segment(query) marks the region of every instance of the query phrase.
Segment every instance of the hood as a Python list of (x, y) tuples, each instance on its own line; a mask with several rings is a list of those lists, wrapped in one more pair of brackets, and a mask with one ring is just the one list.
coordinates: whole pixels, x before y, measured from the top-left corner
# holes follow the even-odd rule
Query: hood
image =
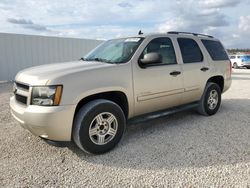
[(46, 85), (47, 82), (51, 80), (64, 75), (71, 74), (75, 72), (79, 72), (109, 66), (114, 66), (113, 64), (103, 63), (104, 62), (88, 61), (77, 61), (73, 62), (69, 62), (50, 64), (44, 65), (28, 68), (21, 71), (17, 74), (15, 80), (19, 82), (26, 83), (30, 85)]

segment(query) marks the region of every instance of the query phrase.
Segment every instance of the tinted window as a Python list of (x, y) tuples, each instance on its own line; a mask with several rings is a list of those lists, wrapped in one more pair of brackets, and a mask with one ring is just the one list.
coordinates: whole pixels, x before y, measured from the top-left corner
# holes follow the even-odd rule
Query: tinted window
[(228, 57), (226, 52), (222, 45), (219, 41), (205, 40), (201, 40), (211, 57), (212, 59), (212, 60), (216, 61), (217, 59), (217, 61), (222, 60), (228, 60)]
[(235, 59), (237, 57), (235, 56), (230, 56), (230, 59)]
[(142, 57), (146, 54), (148, 53), (155, 52), (159, 53), (162, 57), (162, 64), (175, 64), (177, 63), (176, 60), (175, 52), (171, 41), (169, 38), (156, 38), (149, 42), (149, 43), (142, 53)]
[(186, 63), (192, 63), (199, 62), (203, 61), (203, 56), (199, 47), (197, 43), (193, 39), (185, 38), (179, 38), (177, 39), (179, 44), (182, 55), (183, 62)]

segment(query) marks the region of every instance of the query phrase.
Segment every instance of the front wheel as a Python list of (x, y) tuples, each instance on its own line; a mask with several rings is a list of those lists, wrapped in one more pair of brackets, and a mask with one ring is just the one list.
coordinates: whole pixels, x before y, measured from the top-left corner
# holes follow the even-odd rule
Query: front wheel
[(218, 110), (220, 106), (221, 102), (221, 90), (219, 86), (216, 83), (208, 82), (206, 86), (203, 94), (199, 102), (198, 111), (201, 114), (207, 116), (214, 115)]
[(233, 68), (236, 69), (238, 68), (238, 66), (236, 62), (233, 64)]
[(121, 108), (115, 103), (111, 101), (102, 99), (98, 99), (90, 102), (85, 105), (80, 109), (75, 118), (74, 122), (73, 135), (73, 139), (77, 146), (84, 151), (88, 153), (97, 154), (101, 154), (109, 151), (115, 147), (121, 139), (125, 129), (126, 120), (123, 112)]

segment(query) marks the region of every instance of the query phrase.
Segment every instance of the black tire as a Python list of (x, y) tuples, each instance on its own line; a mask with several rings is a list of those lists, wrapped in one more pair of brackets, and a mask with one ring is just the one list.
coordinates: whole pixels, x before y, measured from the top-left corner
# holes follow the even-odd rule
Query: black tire
[[(219, 86), (216, 83), (208, 82), (205, 87), (204, 92), (199, 102), (198, 110), (197, 110), (201, 115), (210, 116), (215, 114), (218, 110), (220, 106), (221, 102), (221, 90)], [(210, 108), (208, 102), (209, 104), (209, 97), (211, 92), (216, 93), (217, 91), (218, 100), (216, 105), (214, 105), (214, 108)]]
[(238, 68), (238, 66), (236, 62), (233, 64), (233, 68), (236, 69)]
[[(102, 99), (98, 99), (90, 102), (85, 105), (80, 109), (76, 115), (74, 122), (73, 131), (73, 139), (77, 146), (84, 151), (88, 153), (97, 154), (101, 154), (109, 151), (115, 147), (121, 139), (124, 133), (126, 125), (126, 120), (123, 112), (119, 105), (111, 101)], [(116, 132), (111, 140), (105, 144), (99, 145), (94, 142), (94, 136), (90, 137), (90, 128), (94, 123), (96, 127), (97, 126), (102, 126), (97, 123), (95, 118), (102, 113), (106, 113), (111, 114), (115, 117)], [(96, 135), (97, 139), (98, 141), (98, 135)], [(109, 138), (109, 134), (104, 137), (108, 136)]]

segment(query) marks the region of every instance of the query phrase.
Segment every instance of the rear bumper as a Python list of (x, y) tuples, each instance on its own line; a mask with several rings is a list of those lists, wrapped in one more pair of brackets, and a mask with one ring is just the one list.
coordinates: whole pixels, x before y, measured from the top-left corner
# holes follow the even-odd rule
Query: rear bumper
[(29, 130), (33, 134), (40, 137), (51, 140), (58, 141), (71, 141), (71, 133), (74, 115), (75, 105), (71, 105), (51, 107), (46, 107), (31, 105), (26, 106), (21, 104), (16, 101), (14, 97), (11, 97), (10, 100), (11, 113), (14, 118), (20, 123), (22, 127)]
[(230, 87), (232, 83), (232, 81), (231, 77), (224, 80), (224, 88), (222, 93), (226, 92)]

